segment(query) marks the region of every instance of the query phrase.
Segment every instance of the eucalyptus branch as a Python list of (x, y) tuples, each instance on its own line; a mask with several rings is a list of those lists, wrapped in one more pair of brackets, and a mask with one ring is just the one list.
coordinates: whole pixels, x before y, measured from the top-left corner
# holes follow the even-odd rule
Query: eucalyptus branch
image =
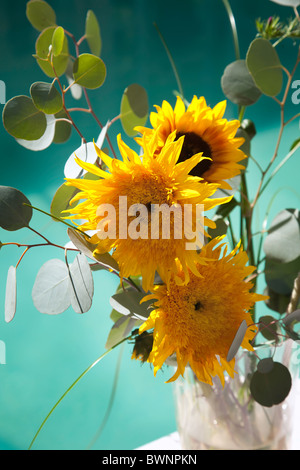
[[(83, 90), (85, 97), (87, 103), (91, 114), (101, 129), (103, 129), (103, 126), (93, 109), (92, 105), (90, 100), (86, 89), (84, 87)], [(108, 133), (106, 133), (106, 138), (110, 148), (113, 154), (114, 158), (117, 158), (116, 154), (113, 147), (110, 139), (108, 135)]]
[[(85, 112), (89, 112), (93, 117), (97, 123), (100, 128), (103, 129), (103, 125), (96, 114), (93, 108), (86, 89), (85, 87), (81, 87), (83, 88), (83, 92), (88, 106), (87, 110), (80, 109), (81, 110)], [(79, 47), (80, 45), (86, 37), (84, 34), (77, 42), (75, 36), (71, 33), (65, 30), (65, 32), (72, 40), (74, 44), (76, 51), (76, 58), (78, 58), (79, 54)], [(117, 158), (116, 154), (108, 134), (106, 134), (106, 139), (114, 157), (115, 158)], [(70, 84), (68, 88), (69, 88), (76, 82), (74, 82)], [(75, 110), (74, 108), (73, 111)]]
[(82, 139), (82, 143), (86, 143), (86, 140), (77, 126), (71, 116), (66, 106), (65, 101), (65, 96), (67, 89), (64, 89), (59, 78), (57, 74), (52, 60), (50, 62), (56, 78), (57, 80), (57, 82), (61, 91), (62, 97), (63, 108), (66, 113), (67, 116), (72, 125), (81, 138)]
[[(275, 148), (273, 155), (268, 164), (265, 170), (263, 170), (256, 194), (254, 198), (250, 208), (249, 221), (249, 227), (251, 227), (254, 209), (258, 200), (266, 186), (265, 184), (263, 187), (263, 183), (266, 176), (274, 162), (278, 154), (279, 148), (281, 141), (283, 133), (285, 126), (292, 120), (285, 121), (285, 115), (284, 117), (285, 110), (285, 106), (287, 99), (288, 93), (290, 89), (293, 77), (300, 61), (300, 48), (299, 46), (297, 59), (293, 69), (291, 73), (288, 72), (288, 77), (287, 82), (282, 100), (279, 104), (280, 108), (280, 127), (278, 136)], [(252, 238), (251, 230), (250, 229), (248, 243), (248, 248), (251, 246)], [(270, 181), (268, 179), (267, 185)], [(297, 149), (297, 145), (295, 149)]]
[(164, 47), (171, 65), (176, 80), (180, 95), (183, 97), (184, 97), (183, 87), (173, 58), (167, 45), (165, 40), (156, 23), (154, 23), (154, 27), (155, 27), (162, 43)]

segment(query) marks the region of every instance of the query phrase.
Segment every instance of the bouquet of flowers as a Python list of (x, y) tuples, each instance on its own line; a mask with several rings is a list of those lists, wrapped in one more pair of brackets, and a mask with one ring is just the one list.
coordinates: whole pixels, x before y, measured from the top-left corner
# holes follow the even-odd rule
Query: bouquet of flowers
[[(66, 161), (61, 183), (46, 212), (37, 207), (17, 188), (0, 185), (0, 224), (2, 231), (0, 247), (8, 250), (10, 244), (23, 247), (22, 256), (8, 269), (5, 304), (5, 320), (11, 323), (16, 311), (16, 275), (28, 250), (55, 246), (63, 259), (51, 259), (41, 266), (31, 291), (35, 309), (47, 315), (61, 314), (71, 306), (77, 313), (85, 313), (92, 307), (94, 288), (93, 272), (103, 269), (120, 278), (119, 288), (110, 300), (112, 325), (104, 352), (91, 367), (97, 363), (110, 351), (126, 341), (133, 344), (132, 358), (153, 365), (154, 376), (162, 367), (170, 371), (168, 382), (178, 382), (190, 372), (206, 398), (218, 382), (218, 398), (239, 373), (237, 355), (241, 350), (250, 358), (251, 366), (239, 391), (239, 403), (243, 403), (243, 413), (250, 414), (255, 402), (267, 410), (285, 401), (292, 387), (292, 373), (284, 362), (275, 360), (275, 352), (284, 344), (299, 341), (296, 325), (300, 318), (300, 218), (298, 209), (286, 208), (269, 223), (269, 206), (265, 210), (265, 218), (259, 232), (253, 230), (253, 218), (261, 196), (272, 179), (300, 148), (300, 139), (296, 132), (286, 156), (278, 161), (278, 151), (285, 129), (300, 117), (300, 113), (286, 117), (286, 103), (290, 92), (295, 103), (300, 103), (300, 82), (295, 78), (300, 59), (300, 21), (297, 0), (272, 0), (288, 7), (294, 16), (286, 22), (277, 17), (256, 20), (257, 34), (250, 44), (245, 58), (240, 57), (237, 30), (229, 1), (223, 0), (232, 28), (236, 60), (227, 66), (221, 78), (221, 86), (226, 99), (209, 107), (204, 96), (194, 95), (190, 100), (184, 95), (174, 62), (164, 39), (158, 30), (177, 79), (178, 89), (173, 104), (165, 100), (150, 111), (146, 90), (139, 84), (128, 85), (121, 98), (120, 113), (102, 125), (87, 93), (102, 86), (106, 78), (106, 67), (101, 57), (101, 37), (99, 24), (93, 10), (87, 12), (84, 35), (79, 39), (58, 23), (53, 8), (43, 0), (30, 0), (26, 7), (27, 18), (38, 32), (34, 58), (48, 79), (31, 84), (29, 96), (16, 96), (7, 102), (3, 111), (3, 127), (21, 145), (34, 151), (44, 150), (53, 143), (65, 144), (72, 130), (78, 134), (80, 145)], [(262, 94), (277, 103), (280, 121), (275, 149), (264, 168), (251, 152), (251, 141), (256, 135), (255, 123), (247, 118), (247, 109), (258, 101)], [(60, 246), (31, 225), (33, 211), (38, 211), (66, 226), (66, 245)], [(89, 113), (102, 130), (92, 143), (87, 141), (73, 118), (73, 111)], [(40, 243), (25, 245), (9, 240), (8, 233), (25, 227), (40, 237)], [(118, 134), (117, 145), (109, 138), (109, 129), (119, 119), (125, 133), (139, 150), (135, 150)], [(291, 71), (282, 64), (278, 45), (284, 42), (295, 62)], [(249, 190), (247, 176), (254, 164), (260, 175), (253, 196)], [(226, 100), (238, 105), (237, 119), (226, 120)], [(261, 316), (257, 313), (256, 303), (265, 301), (273, 314)], [(85, 96), (86, 108), (68, 106), (67, 100)], [(86, 41), (90, 52), (80, 54), (80, 47)], [(259, 276), (264, 278), (265, 288), (259, 293)]]

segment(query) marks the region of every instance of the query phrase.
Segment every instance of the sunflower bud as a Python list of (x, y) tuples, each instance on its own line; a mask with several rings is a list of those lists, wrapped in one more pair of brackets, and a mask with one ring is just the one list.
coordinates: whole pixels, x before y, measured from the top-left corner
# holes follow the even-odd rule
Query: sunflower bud
[(146, 362), (147, 361), (153, 346), (153, 333), (150, 333), (146, 331), (141, 334), (135, 337), (134, 342), (134, 346), (132, 355), (132, 359), (138, 359), (142, 361), (142, 362)]

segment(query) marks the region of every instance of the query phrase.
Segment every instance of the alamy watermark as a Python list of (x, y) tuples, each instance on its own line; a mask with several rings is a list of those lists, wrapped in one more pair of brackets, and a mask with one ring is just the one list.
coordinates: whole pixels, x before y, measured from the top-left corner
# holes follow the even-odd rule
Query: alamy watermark
[(4, 341), (2, 340), (0, 340), (0, 365), (5, 365), (6, 363), (6, 345)]
[(0, 80), (0, 104), (3, 104), (3, 106), (6, 102), (6, 85), (4, 81), (2, 80)]
[[(204, 243), (204, 219), (203, 212), (204, 206), (201, 204), (174, 204), (170, 206), (167, 204), (134, 204), (128, 207), (127, 196), (119, 196), (118, 215), (113, 204), (101, 204), (98, 208), (96, 214), (101, 219), (97, 226), (97, 235), (100, 240), (111, 239), (130, 239), (134, 240), (141, 239), (145, 240), (149, 239), (154, 240), (182, 239), (187, 240), (184, 247), (188, 250), (194, 250), (202, 247)], [(131, 218), (129, 224), (127, 217)]]
[(296, 90), (292, 93), (292, 95), (291, 99), (293, 104), (297, 105), (300, 104), (300, 80), (294, 80), (292, 83), (291, 88)]

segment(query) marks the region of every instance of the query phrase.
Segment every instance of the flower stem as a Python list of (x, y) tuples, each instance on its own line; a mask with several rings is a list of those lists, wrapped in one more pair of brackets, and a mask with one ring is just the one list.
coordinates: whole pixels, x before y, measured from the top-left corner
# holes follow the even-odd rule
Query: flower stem
[(119, 342), (106, 351), (87, 368), (80, 375), (64, 393), (55, 404), (51, 409), (39, 427), (30, 444), (28, 450), (31, 450), (36, 440), (42, 429), (48, 420), (49, 418), (57, 407), (71, 390), (75, 387), (82, 378), (95, 366), (107, 355), (118, 346), (125, 342), (126, 341), (132, 339), (133, 335), (131, 333), (130, 335), (125, 338), (124, 338)]

